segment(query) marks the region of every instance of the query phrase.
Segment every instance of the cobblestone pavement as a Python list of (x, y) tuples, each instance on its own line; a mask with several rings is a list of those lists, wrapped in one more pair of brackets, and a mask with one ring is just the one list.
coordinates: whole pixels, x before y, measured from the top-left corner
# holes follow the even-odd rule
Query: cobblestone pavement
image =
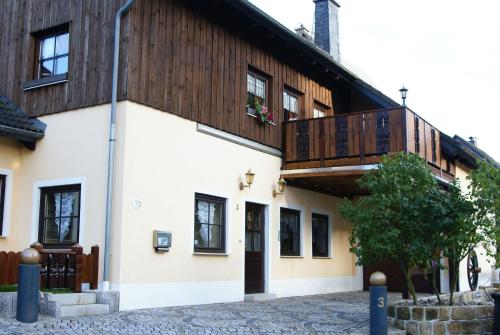
[(162, 308), (146, 309), (121, 312), (103, 316), (59, 319), (41, 316), (39, 322), (32, 324), (22, 324), (13, 319), (0, 318), (0, 335), (9, 334), (112, 334), (251, 334), (285, 334), (289, 335), (302, 334), (367, 334), (369, 321), (368, 294), (364, 292), (348, 292), (323, 295), (277, 299), (263, 302), (243, 302)]

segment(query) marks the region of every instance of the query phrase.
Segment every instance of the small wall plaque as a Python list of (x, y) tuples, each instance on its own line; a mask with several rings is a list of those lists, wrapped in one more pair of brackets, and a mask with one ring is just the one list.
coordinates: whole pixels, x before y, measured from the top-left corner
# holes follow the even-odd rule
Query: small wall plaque
[(172, 236), (171, 232), (167, 231), (163, 231), (155, 230), (153, 232), (153, 248), (158, 252), (167, 252), (170, 250), (172, 241)]

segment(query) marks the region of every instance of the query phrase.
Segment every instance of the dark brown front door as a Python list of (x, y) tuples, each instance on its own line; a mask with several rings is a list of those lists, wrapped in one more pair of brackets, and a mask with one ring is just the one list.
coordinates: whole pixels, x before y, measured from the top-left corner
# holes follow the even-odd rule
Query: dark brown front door
[(251, 203), (246, 203), (245, 218), (245, 294), (256, 293), (264, 293), (264, 224), (265, 220), (264, 215), (264, 206)]

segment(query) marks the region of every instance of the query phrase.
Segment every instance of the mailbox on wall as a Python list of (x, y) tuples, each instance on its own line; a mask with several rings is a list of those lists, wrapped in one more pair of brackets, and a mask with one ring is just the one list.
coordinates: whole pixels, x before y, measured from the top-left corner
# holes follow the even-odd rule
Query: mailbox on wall
[(172, 241), (172, 236), (171, 232), (167, 231), (163, 231), (155, 230), (153, 232), (153, 248), (158, 252), (167, 252), (170, 250)]

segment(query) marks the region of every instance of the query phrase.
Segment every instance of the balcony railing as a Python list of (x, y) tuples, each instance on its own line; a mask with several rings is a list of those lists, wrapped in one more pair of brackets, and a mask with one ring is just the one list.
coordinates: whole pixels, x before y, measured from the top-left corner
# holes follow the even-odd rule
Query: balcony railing
[(290, 121), (285, 123), (284, 134), (284, 169), (297, 169), (371, 164), (379, 162), (383, 155), (396, 153), (401, 151), (417, 153), (435, 169), (453, 176), (453, 166), (441, 159), (440, 140), (439, 131), (412, 111), (404, 107), (399, 108), (385, 109), (320, 118)]

